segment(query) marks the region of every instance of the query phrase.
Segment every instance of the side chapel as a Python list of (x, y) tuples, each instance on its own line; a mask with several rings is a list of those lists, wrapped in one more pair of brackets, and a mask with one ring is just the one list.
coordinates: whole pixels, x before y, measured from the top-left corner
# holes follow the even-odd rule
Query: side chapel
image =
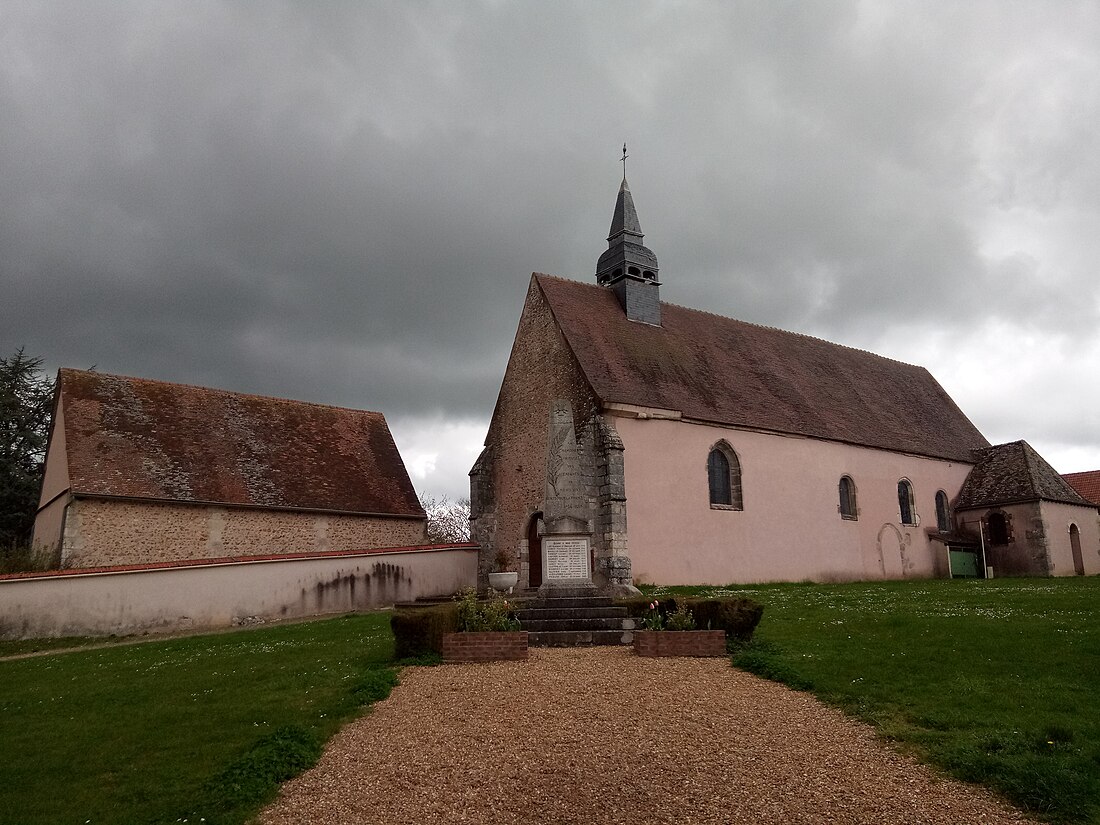
[(625, 174), (615, 204), (607, 249), (598, 259), (593, 285), (534, 273), (483, 449), (470, 474), (472, 539), (480, 544), (479, 584), (483, 587), (500, 547), (516, 555), (521, 588), (544, 584), (549, 410), (571, 411), (590, 543), (591, 581), (608, 592), (630, 591), (634, 582), (670, 584), (888, 579), (958, 575), (1064, 575), (1100, 573), (1100, 532), (1095, 509), (1023, 441), (993, 448), (926, 369), (819, 339), (661, 302), (658, 257), (646, 246)]

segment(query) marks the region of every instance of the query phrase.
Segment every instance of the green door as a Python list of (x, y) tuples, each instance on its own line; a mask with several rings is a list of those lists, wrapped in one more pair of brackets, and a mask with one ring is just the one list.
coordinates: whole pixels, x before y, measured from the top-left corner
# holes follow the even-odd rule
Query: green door
[(961, 550), (952, 548), (949, 550), (951, 573), (952, 577), (966, 577), (975, 578), (979, 577), (977, 553), (966, 550)]

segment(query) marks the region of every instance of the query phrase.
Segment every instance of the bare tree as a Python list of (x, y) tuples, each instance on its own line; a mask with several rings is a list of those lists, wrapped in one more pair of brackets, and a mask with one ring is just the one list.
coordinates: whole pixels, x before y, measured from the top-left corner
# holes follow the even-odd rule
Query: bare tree
[(470, 541), (470, 502), (468, 498), (452, 500), (445, 495), (437, 497), (422, 492), (418, 498), (428, 517), (427, 526), (428, 542), (434, 544), (444, 544)]

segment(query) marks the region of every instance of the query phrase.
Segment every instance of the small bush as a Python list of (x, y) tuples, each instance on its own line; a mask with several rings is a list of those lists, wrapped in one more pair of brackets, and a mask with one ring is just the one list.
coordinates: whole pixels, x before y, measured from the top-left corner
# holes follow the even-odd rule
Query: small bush
[(692, 612), (684, 605), (679, 605), (675, 611), (668, 615), (667, 625), (667, 629), (671, 631), (688, 631), (696, 629), (696, 623)]
[(458, 628), (460, 632), (495, 632), (520, 630), (520, 625), (514, 616), (514, 609), (511, 604), (494, 593), (490, 600), (478, 601), (476, 591), (469, 589), (464, 591), (458, 605)]
[(750, 641), (763, 613), (763, 606), (750, 599), (740, 598), (728, 598), (726, 599), (689, 599), (685, 601), (694, 615), (697, 626), (703, 629), (720, 629), (725, 631), (727, 638), (743, 644)]
[(401, 660), (435, 654), (442, 655), (442, 638), (445, 633), (457, 632), (459, 628), (459, 606), (456, 602), (427, 608), (395, 610), (391, 618), (391, 627), (395, 639), (394, 655), (396, 659)]

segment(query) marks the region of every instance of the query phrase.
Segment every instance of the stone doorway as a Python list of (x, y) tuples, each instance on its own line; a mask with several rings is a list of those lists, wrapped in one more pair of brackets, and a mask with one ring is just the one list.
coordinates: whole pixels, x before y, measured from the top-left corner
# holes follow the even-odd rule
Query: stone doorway
[(541, 586), (543, 579), (541, 537), (539, 533), (539, 527), (543, 516), (542, 512), (535, 512), (530, 519), (527, 534), (528, 566), (529, 577), (528, 586), (533, 589)]

